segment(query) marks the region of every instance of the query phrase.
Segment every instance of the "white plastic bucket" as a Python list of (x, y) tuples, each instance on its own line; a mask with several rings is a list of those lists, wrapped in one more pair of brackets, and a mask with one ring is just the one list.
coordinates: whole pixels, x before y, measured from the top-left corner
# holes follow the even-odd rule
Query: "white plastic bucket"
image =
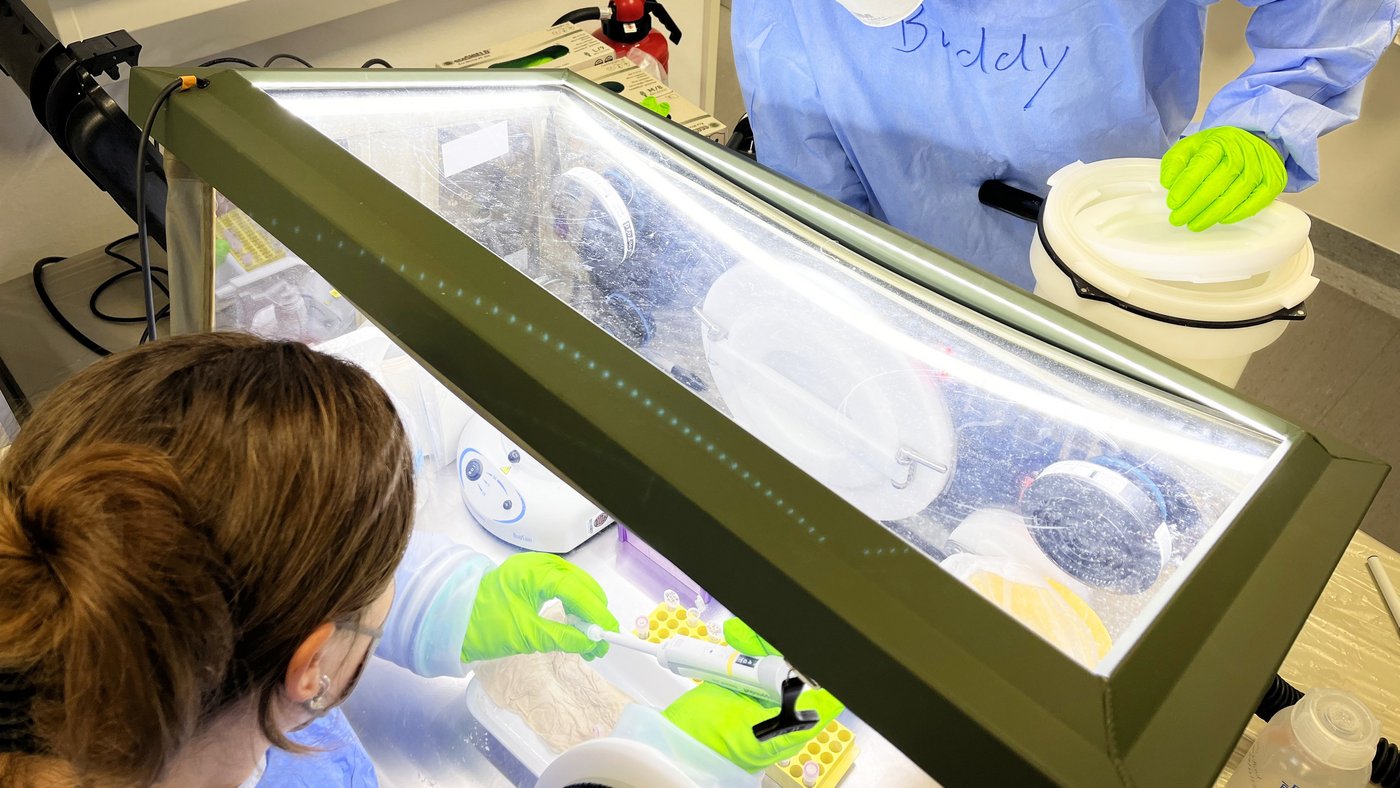
[(1029, 252), (1036, 295), (1223, 384), (1236, 385), (1251, 356), (1280, 337), (1290, 321), (1302, 318), (1301, 303), (1316, 289), (1313, 248), (1306, 237), (1311, 223), (1304, 212), (1277, 202), (1250, 219), (1198, 233), (1169, 225), (1165, 190), (1158, 184), (1158, 159), (1114, 159), (1091, 164), (1073, 163), (1052, 176), (1040, 223), (1040, 231)]

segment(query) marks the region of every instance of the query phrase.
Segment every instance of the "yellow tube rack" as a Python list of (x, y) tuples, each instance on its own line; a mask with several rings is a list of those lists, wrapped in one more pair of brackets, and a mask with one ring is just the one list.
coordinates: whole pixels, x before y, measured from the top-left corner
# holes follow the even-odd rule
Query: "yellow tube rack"
[(766, 769), (766, 777), (781, 788), (808, 788), (803, 779), (804, 768), (808, 762), (815, 762), (819, 770), (816, 781), (812, 784), (812, 788), (832, 788), (841, 782), (854, 764), (859, 752), (854, 733), (836, 720), (832, 720), (819, 734), (809, 742), (799, 754), (789, 760), (781, 761)]
[[(807, 744), (802, 751), (791, 759), (775, 764), (767, 769), (766, 776), (781, 788), (808, 788), (803, 782), (803, 772), (807, 762), (816, 762), (819, 772), (812, 788), (834, 788), (847, 774), (859, 753), (853, 732), (836, 720), (832, 721)], [(708, 624), (683, 607), (664, 601), (657, 604), (646, 617), (647, 629), (633, 628), (633, 634), (652, 643), (659, 643), (675, 635), (687, 636), (727, 646), (720, 632), (712, 632)]]
[(686, 608), (672, 605), (664, 601), (658, 604), (647, 616), (648, 628), (645, 633), (638, 626), (632, 633), (653, 643), (659, 643), (676, 634), (726, 645), (721, 632), (711, 632), (710, 627), (697, 616), (692, 615)]

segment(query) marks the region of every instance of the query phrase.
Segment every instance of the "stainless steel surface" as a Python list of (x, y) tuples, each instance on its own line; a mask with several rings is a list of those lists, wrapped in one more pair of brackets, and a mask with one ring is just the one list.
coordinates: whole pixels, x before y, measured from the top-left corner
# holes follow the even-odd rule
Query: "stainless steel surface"
[[(100, 358), (67, 335), (45, 310), (36, 292), (30, 274), (0, 284), (0, 355), (31, 402), (40, 399), (55, 385)], [(76, 254), (65, 261), (46, 267), (44, 277), (48, 292), (67, 319), (96, 342), (114, 351), (135, 346), (142, 332), (142, 324), (109, 324), (93, 317), (88, 310), (88, 299), (94, 288), (106, 278), (128, 268), (124, 263), (107, 258), (100, 248)], [(143, 310), (139, 277), (129, 277), (104, 294), (100, 307), (109, 314), (139, 316)], [(152, 265), (164, 266), (164, 256), (161, 250), (152, 245)], [(134, 257), (135, 245), (133, 241), (116, 250)], [(157, 292), (157, 305), (163, 302)]]

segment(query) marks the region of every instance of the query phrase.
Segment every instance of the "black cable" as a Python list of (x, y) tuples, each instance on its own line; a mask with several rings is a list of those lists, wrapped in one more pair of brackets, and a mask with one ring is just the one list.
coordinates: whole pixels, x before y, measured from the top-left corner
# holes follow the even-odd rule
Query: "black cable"
[(285, 53), (281, 53), (271, 56), (263, 65), (264, 68), (270, 67), (270, 65), (280, 59), (287, 59), (299, 63), (308, 68), (315, 68), (312, 64), (306, 60), (296, 55)]
[[(131, 276), (139, 276), (142, 272), (139, 267), (119, 272), (100, 283), (91, 293), (89, 301), (89, 310), (93, 316), (106, 322), (125, 324), (146, 322), (145, 314), (134, 316), (113, 315), (102, 311), (98, 305), (99, 300), (106, 291), (123, 280)], [(153, 279), (154, 284), (169, 300), (169, 291), (167, 285), (159, 279)], [(168, 275), (168, 271), (164, 268), (153, 266), (152, 270), (153, 274)]]
[[(238, 57), (221, 57), (200, 63), (198, 67), (208, 67), (221, 64), (232, 63), (252, 68), (265, 68), (269, 67), (278, 60), (286, 59), (294, 61), (308, 68), (315, 68), (310, 62), (299, 56), (287, 53), (279, 53), (268, 58), (262, 66), (249, 60)], [(376, 57), (366, 61), (359, 68), (366, 69), (376, 66), (380, 66), (391, 69), (395, 67), (385, 59)]]
[[(160, 309), (156, 314), (157, 320), (165, 319), (169, 317), (169, 304)], [(144, 330), (138, 342), (139, 344), (143, 344), (151, 340), (147, 331)]]
[(36, 291), (45, 309), (64, 330), (74, 339), (91, 351), (101, 356), (111, 355), (111, 351), (89, 338), (75, 326), (67, 320), (48, 294), (43, 281), (43, 271), (48, 266), (67, 259), (62, 257), (45, 257), (36, 262), (32, 270), (32, 277)]
[(134, 266), (140, 264), (120, 254), (115, 251), (116, 247), (120, 245), (137, 239), (137, 234), (133, 233), (114, 240), (106, 245), (103, 250), (106, 255), (116, 258)]
[[(43, 277), (44, 270), (49, 266), (68, 259), (61, 257), (46, 257), (36, 263), (32, 273), (35, 290), (46, 310), (69, 336), (89, 350), (103, 356), (112, 354), (109, 350), (85, 334), (66, 318), (48, 293)], [(137, 239), (134, 234), (113, 241), (104, 248), (104, 253), (133, 267), (128, 270), (119, 272), (100, 283), (90, 296), (89, 308), (96, 317), (109, 322), (120, 323), (145, 323), (145, 316), (130, 317), (109, 315), (100, 311), (95, 304), (105, 290), (125, 278), (142, 273), (139, 263), (115, 251), (115, 245)], [(169, 316), (169, 302), (156, 313), (158, 320)], [(157, 279), (153, 282), (169, 299), (169, 292), (165, 283)], [(166, 269), (153, 266), (152, 271), (167, 275)]]
[(221, 57), (200, 63), (199, 67), (203, 68), (226, 63), (234, 63), (252, 68), (260, 67), (254, 62), (238, 57)]
[[(127, 277), (140, 274), (141, 270), (140, 263), (116, 251), (117, 246), (137, 239), (136, 233), (111, 241), (102, 251), (109, 257), (127, 264), (131, 269), (116, 273), (97, 285), (89, 297), (89, 310), (97, 318), (106, 322), (121, 323), (141, 323), (146, 321), (144, 315), (134, 317), (111, 315), (102, 311), (98, 305), (101, 296), (109, 289)], [(167, 285), (159, 279), (154, 279), (153, 283), (166, 297), (168, 303), (170, 294)], [(168, 278), (168, 270), (154, 265), (152, 269), (153, 274), (158, 273)]]
[[(157, 338), (156, 309), (154, 302), (154, 288), (149, 250), (149, 237), (145, 207), (145, 177), (146, 151), (155, 121), (160, 110), (173, 93), (186, 88), (190, 81), (183, 77), (174, 79), (163, 88), (154, 101), (145, 123), (138, 143), (137, 162), (137, 176), (135, 199), (137, 214), (137, 236), (140, 264), (142, 275), (146, 316), (146, 334), (152, 342)], [(194, 85), (207, 86), (208, 80), (193, 80)]]

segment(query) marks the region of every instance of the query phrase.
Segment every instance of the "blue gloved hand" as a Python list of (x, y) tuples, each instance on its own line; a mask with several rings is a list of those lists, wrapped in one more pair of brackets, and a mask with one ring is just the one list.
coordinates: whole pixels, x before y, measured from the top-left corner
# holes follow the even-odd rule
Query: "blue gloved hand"
[(1231, 224), (1254, 215), (1274, 201), (1287, 185), (1287, 175), (1283, 161), (1273, 147), (1256, 135), (1242, 129), (1226, 126), (1201, 130), (1177, 142), (1162, 159), (1160, 169), (1160, 184), (1168, 189), (1167, 204), (1171, 211), (1169, 221), (1176, 226), (1187, 225), (1191, 231), (1200, 232), (1218, 223)]

